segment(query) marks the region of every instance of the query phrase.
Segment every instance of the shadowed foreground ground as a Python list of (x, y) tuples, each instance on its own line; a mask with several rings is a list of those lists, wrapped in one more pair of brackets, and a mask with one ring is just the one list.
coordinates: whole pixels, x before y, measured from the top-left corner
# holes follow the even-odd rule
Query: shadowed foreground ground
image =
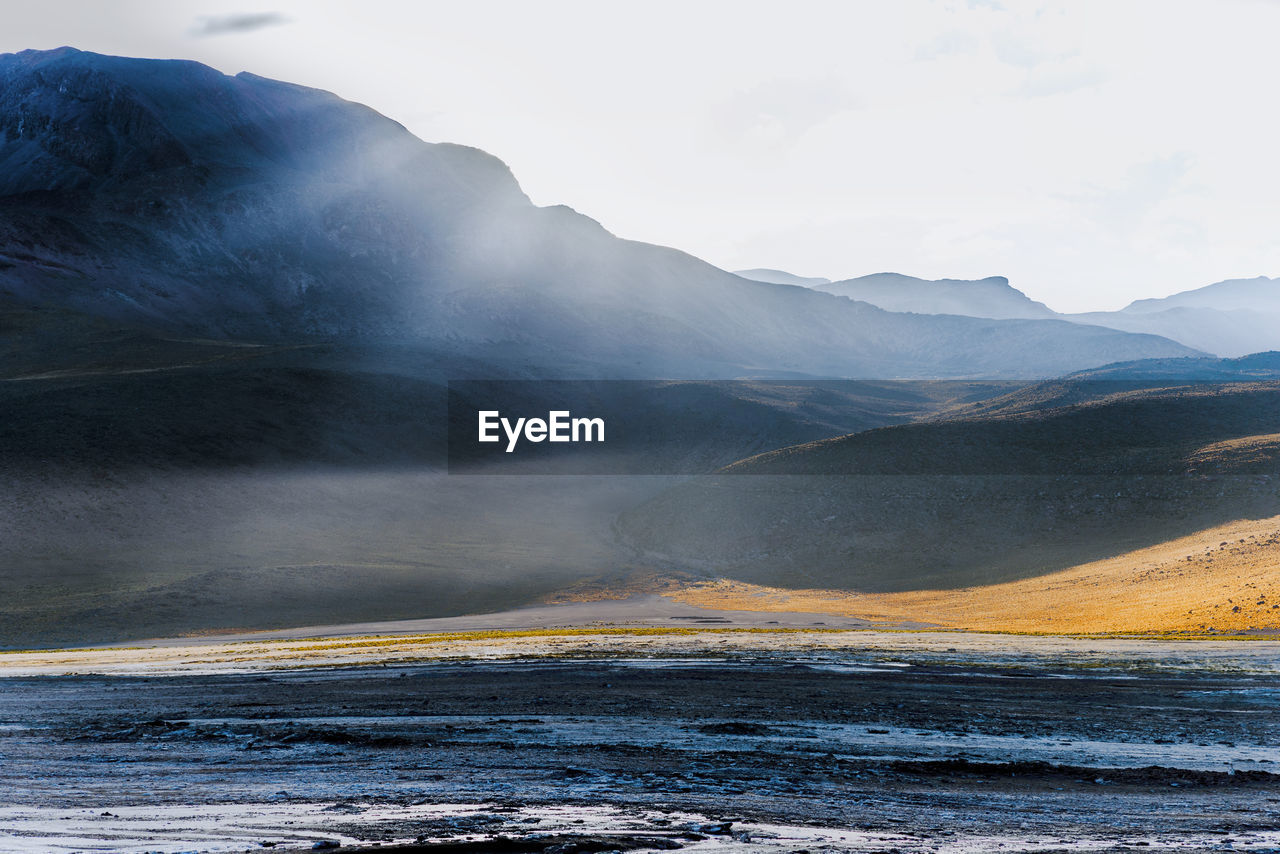
[(632, 849), (930, 851), (1277, 850), (1280, 846), (1280, 716), (1275, 715), (1274, 643), (1150, 644), (1132, 658), (1082, 642), (1055, 641), (1052, 655), (991, 646), (989, 656), (933, 644), (862, 645), (855, 641), (841, 649), (729, 651), (728, 657), (580, 659), (471, 660), (344, 670), (317, 669), (216, 675), (10, 678), (0, 693), (0, 780), (10, 805), (0, 811), (0, 848), (23, 851), (86, 849), (105, 837), (107, 850), (291, 850), (329, 839), (348, 847), (381, 842), (383, 850), (570, 852)]

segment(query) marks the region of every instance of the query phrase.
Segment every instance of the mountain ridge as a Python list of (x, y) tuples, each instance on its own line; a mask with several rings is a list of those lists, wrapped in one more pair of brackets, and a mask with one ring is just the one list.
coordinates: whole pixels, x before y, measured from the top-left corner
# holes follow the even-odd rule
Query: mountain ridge
[(948, 590), (1028, 579), (1139, 549), (1241, 519), (1271, 518), (1280, 513), (1280, 380), (1184, 384), (1162, 383), (1107, 389), (1108, 394), (1074, 397), (1051, 382), (956, 411), (949, 417), (885, 427), (760, 454), (731, 465), (716, 476), (691, 478), (621, 516), (619, 529), (626, 541), (658, 566), (769, 586), (870, 592)]
[(535, 208), (503, 162), (474, 148), (421, 141), (385, 116), (322, 91), (243, 74), (232, 77), (189, 61), (115, 58), (67, 49), (0, 56), (0, 156), (7, 192), (0, 199), (0, 295), (31, 305), (47, 304), (191, 335), (273, 341), (335, 338), (433, 341), (467, 357), (545, 366), (568, 376), (713, 377), (776, 375), (891, 377), (968, 376), (1046, 376), (1129, 358), (1193, 355), (1192, 349), (1161, 338), (1064, 325), (1022, 326), (898, 314), (803, 288), (746, 281), (678, 250), (620, 239), (568, 207)]
[(1010, 286), (1007, 277), (995, 276), (974, 280), (941, 279), (927, 280), (888, 271), (836, 282), (808, 284), (812, 288), (864, 301), (887, 310), (988, 318), (1026, 317), (1061, 320), (1129, 332), (1158, 335), (1220, 357), (1238, 357), (1266, 350), (1280, 349), (1280, 280), (1261, 276), (1250, 279), (1229, 279), (1166, 297), (1137, 300), (1119, 311), (1059, 313)]
[(948, 279), (926, 280), (893, 272), (883, 272), (814, 286), (819, 290), (871, 303), (887, 310), (928, 314), (951, 314), (996, 319), (1048, 319), (1060, 317), (1042, 303), (1032, 300), (1020, 291), (1012, 287), (1006, 277), (994, 276), (973, 280)]
[(805, 277), (796, 275), (786, 271), (768, 268), (751, 268), (753, 269), (735, 270), (734, 274), (747, 279), (769, 283), (795, 285), (805, 287), (813, 287), (818, 285), (829, 284), (832, 280), (822, 277)]
[(1127, 312), (1152, 312), (1174, 307), (1187, 306), (1213, 307), (1222, 310), (1259, 310), (1264, 303), (1271, 311), (1280, 311), (1280, 280), (1261, 275), (1247, 279), (1227, 279), (1197, 288), (1179, 292), (1166, 297), (1135, 300), (1120, 311)]

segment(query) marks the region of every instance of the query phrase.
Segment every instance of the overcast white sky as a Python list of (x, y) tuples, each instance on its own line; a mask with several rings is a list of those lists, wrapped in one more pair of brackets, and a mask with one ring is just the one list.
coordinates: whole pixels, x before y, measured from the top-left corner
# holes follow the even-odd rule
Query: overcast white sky
[(680, 247), (727, 269), (764, 266), (835, 279), (888, 270), (933, 278), (1007, 275), (1016, 287), (1062, 311), (1112, 308), (1231, 277), (1280, 274), (1280, 114), (1274, 105), (1280, 77), (1280, 3), (1275, 0), (999, 0), (605, 0), (277, 2), (78, 2), (47, 0), (2, 5), (0, 52), (67, 45), (108, 54), (197, 59), (229, 73), (244, 70), (327, 89), (372, 106), (426, 139), (472, 144), (505, 159), (535, 203), (569, 204), (621, 236)]

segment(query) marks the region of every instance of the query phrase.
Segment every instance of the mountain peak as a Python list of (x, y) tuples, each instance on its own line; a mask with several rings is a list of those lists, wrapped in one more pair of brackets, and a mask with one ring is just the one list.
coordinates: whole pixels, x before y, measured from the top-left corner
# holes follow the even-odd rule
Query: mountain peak
[(1121, 310), (1132, 313), (1147, 313), (1180, 308), (1211, 308), (1228, 311), (1247, 311), (1273, 313), (1280, 312), (1280, 279), (1261, 275), (1251, 278), (1228, 279), (1199, 288), (1176, 293), (1168, 297), (1136, 300)]
[(894, 272), (881, 272), (817, 287), (821, 290), (867, 302), (887, 310), (925, 314), (952, 314), (997, 319), (1045, 319), (1055, 317), (1055, 313), (1042, 303), (1032, 300), (1009, 284), (1005, 276), (993, 276), (972, 280), (943, 279), (927, 280)]
[(71, 46), (64, 45), (59, 47), (45, 50), (37, 49), (25, 49), (21, 51), (10, 53), (0, 53), (0, 62), (12, 57), (26, 62), (60, 58), (68, 55), (81, 54), (85, 52)]
[(765, 283), (791, 285), (806, 287), (812, 287), (831, 283), (830, 279), (819, 277), (803, 277), (781, 270), (769, 268), (753, 268), (734, 271), (735, 275), (751, 280)]
[(452, 189), (528, 204), (510, 171), (495, 157), (461, 146), (434, 146), (417, 139), (407, 129), (364, 105), (348, 102), (331, 93), (243, 72), (232, 77), (195, 61), (121, 58), (61, 48), (0, 56), (0, 196), (93, 189), (136, 181), (154, 181), (155, 174), (182, 170), (166, 180), (173, 187), (212, 183), (258, 183), (279, 180), (282, 170), (335, 181), (357, 183), (378, 177), (403, 183), (405, 170), (428, 172), (433, 165), (422, 160), (445, 161), (444, 170), (467, 184)]

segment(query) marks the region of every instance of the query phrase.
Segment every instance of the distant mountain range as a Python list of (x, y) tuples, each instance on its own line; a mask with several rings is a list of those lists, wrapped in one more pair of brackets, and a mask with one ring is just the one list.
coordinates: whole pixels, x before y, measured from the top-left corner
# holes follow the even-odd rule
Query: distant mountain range
[(1165, 298), (1138, 300), (1118, 312), (1097, 312), (1063, 316), (1068, 319), (1122, 330), (1167, 336), (1193, 347), (1227, 357), (1235, 357), (1266, 350), (1280, 350), (1280, 279), (1259, 276), (1255, 278), (1226, 280)]
[(393, 120), (327, 93), (244, 73), (231, 77), (194, 62), (127, 59), (63, 49), (0, 56), (0, 296), (21, 305), (57, 307), (169, 333), (274, 342), (328, 340), (433, 343), (455, 355), (542, 376), (711, 377), (808, 375), (870, 377), (1046, 376), (1127, 359), (1193, 355), (1192, 349), (1165, 339), (1051, 320), (996, 321), (897, 314), (814, 290), (745, 280), (676, 250), (618, 239), (594, 221), (565, 207), (535, 208), (502, 162), (478, 149), (421, 142)]
[(894, 273), (878, 273), (870, 275), (816, 286), (819, 290), (864, 301), (891, 311), (925, 314), (948, 314), (999, 319), (1017, 318), (1030, 319), (1057, 318), (1057, 314), (1041, 303), (1029, 299), (1026, 295), (1010, 286), (1008, 279), (998, 276), (977, 280), (961, 280), (945, 279), (929, 281)]
[(1227, 280), (1200, 288), (1181, 292), (1165, 298), (1137, 300), (1123, 310), (1132, 313), (1150, 313), (1179, 308), (1207, 308), (1222, 311), (1254, 311), (1280, 314), (1280, 280), (1263, 276), (1248, 279), (1237, 279)]
[[(1084, 447), (1132, 473), (1165, 463), (1184, 473), (1218, 456), (1189, 456), (1218, 441), (1274, 434), (1275, 394), (1257, 389), (1157, 400), (1162, 373), (1255, 382), (1270, 376), (1272, 356), (1225, 364), (1186, 342), (1056, 315), (999, 279), (928, 282), (888, 273), (835, 283), (758, 270), (735, 275), (674, 249), (620, 239), (569, 207), (535, 207), (502, 161), (475, 148), (422, 142), (394, 121), (329, 93), (242, 73), (231, 77), (194, 62), (115, 58), (64, 48), (0, 56), (0, 529), (0, 588), (16, 593), (0, 604), (0, 644), (75, 642), (213, 629), (464, 613), (524, 604), (590, 575), (660, 562), (735, 572), (765, 581), (908, 587), (1016, 575), (1267, 505), (1249, 490), (1219, 501), (1216, 485), (1125, 486), (1099, 505), (1092, 482), (1060, 487), (1019, 480), (964, 482), (970, 470), (1031, 465), (1037, 449), (1060, 455)], [(783, 449), (807, 464), (860, 464), (877, 448), (885, 460), (947, 465), (960, 474), (874, 481), (735, 476), (672, 485), (657, 478), (462, 478), (440, 473), (449, 381), (460, 380), (750, 378), (752, 383), (681, 383), (674, 398), (612, 392), (651, 419), (681, 418), (688, 458), (710, 470), (726, 464), (762, 468)], [(1210, 309), (1182, 298), (1168, 307), (1117, 312), (1137, 324)], [(1176, 416), (1175, 443), (1142, 444)], [(1023, 562), (1047, 524), (1050, 556)], [(1009, 454), (1009, 418), (1032, 424)], [(1138, 506), (1177, 511), (1143, 523)], [(878, 380), (831, 388), (825, 377)], [(1147, 393), (1141, 401), (1116, 399), (1117, 389)], [(1114, 426), (1115, 445), (1094, 448)]]
[(1280, 280), (1266, 277), (1227, 280), (1163, 298), (1138, 300), (1118, 311), (1062, 314), (1028, 297), (999, 275), (977, 280), (926, 280), (895, 273), (881, 273), (835, 282), (819, 279), (806, 279), (775, 270), (750, 270), (738, 272), (745, 277), (800, 285), (866, 302), (890, 311), (989, 318), (1054, 318), (1130, 332), (1159, 335), (1203, 351), (1230, 358), (1280, 348)]
[(803, 277), (779, 270), (763, 268), (750, 269), (734, 271), (736, 275), (755, 281), (778, 284), (794, 285), (805, 287), (815, 287), (821, 285), (829, 284), (831, 280), (819, 277)]

